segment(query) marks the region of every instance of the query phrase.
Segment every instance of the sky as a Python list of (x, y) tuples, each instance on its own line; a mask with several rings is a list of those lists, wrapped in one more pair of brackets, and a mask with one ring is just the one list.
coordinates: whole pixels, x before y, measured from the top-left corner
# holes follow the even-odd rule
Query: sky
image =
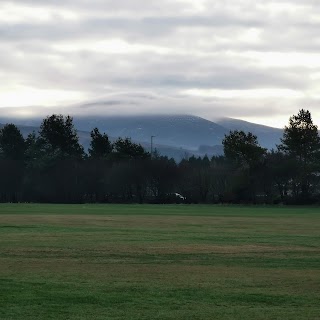
[(0, 115), (32, 116), (60, 112), (76, 115), (141, 114), (193, 114), (210, 120), (221, 117), (231, 117), (278, 127), (286, 125), (290, 116), (297, 113), (302, 108), (310, 110), (315, 123), (320, 125), (320, 5), (318, 0), (280, 0), (274, 1), (244, 0), (71, 0), (0, 0)]

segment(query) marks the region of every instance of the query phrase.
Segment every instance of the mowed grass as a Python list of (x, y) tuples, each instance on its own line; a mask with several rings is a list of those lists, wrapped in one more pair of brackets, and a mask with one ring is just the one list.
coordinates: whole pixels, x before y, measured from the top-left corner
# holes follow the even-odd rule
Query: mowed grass
[(152, 319), (320, 319), (320, 208), (288, 207), (268, 207), (156, 205), (13, 205), (0, 205), (0, 319)]

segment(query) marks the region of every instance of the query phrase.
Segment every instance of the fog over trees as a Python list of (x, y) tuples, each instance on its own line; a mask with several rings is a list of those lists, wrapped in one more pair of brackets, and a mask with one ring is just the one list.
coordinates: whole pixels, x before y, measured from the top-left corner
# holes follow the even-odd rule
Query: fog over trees
[(122, 203), (259, 203), (309, 204), (320, 202), (320, 140), (317, 126), (313, 124), (311, 113), (307, 110), (301, 109), (298, 114), (290, 117), (288, 126), (284, 130), (283, 138), (275, 150), (267, 150), (259, 145), (258, 138), (254, 134), (235, 130), (226, 135), (223, 140), (224, 156), (205, 157), (201, 158), (192, 157), (184, 159), (177, 164), (174, 160), (161, 155), (154, 149), (151, 155), (140, 145), (133, 142), (128, 138), (119, 138), (112, 144), (107, 135), (96, 128), (92, 128), (90, 147), (87, 154), (81, 145), (71, 117), (55, 114), (43, 119), (39, 132), (34, 132), (24, 139), (18, 128), (13, 124), (6, 124), (0, 131), (0, 202), (101, 203), (115, 202)]

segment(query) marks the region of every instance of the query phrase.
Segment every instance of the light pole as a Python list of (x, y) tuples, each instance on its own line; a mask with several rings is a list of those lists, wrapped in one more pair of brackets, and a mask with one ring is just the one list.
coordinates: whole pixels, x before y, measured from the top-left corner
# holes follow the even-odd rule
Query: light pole
[(151, 158), (152, 160), (153, 150), (153, 138), (154, 138), (156, 137), (152, 135), (151, 138)]

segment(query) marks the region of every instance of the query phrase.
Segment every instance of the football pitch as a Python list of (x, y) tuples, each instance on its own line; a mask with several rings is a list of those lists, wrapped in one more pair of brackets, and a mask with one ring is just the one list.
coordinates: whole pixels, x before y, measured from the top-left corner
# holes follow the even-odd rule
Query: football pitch
[(51, 205), (29, 204), (0, 204), (0, 320), (75, 319), (128, 319), (132, 320), (173, 319), (179, 320), (214, 319), (220, 320), (229, 319), (297, 319), (320, 319), (320, 207), (267, 207), (180, 205)]

